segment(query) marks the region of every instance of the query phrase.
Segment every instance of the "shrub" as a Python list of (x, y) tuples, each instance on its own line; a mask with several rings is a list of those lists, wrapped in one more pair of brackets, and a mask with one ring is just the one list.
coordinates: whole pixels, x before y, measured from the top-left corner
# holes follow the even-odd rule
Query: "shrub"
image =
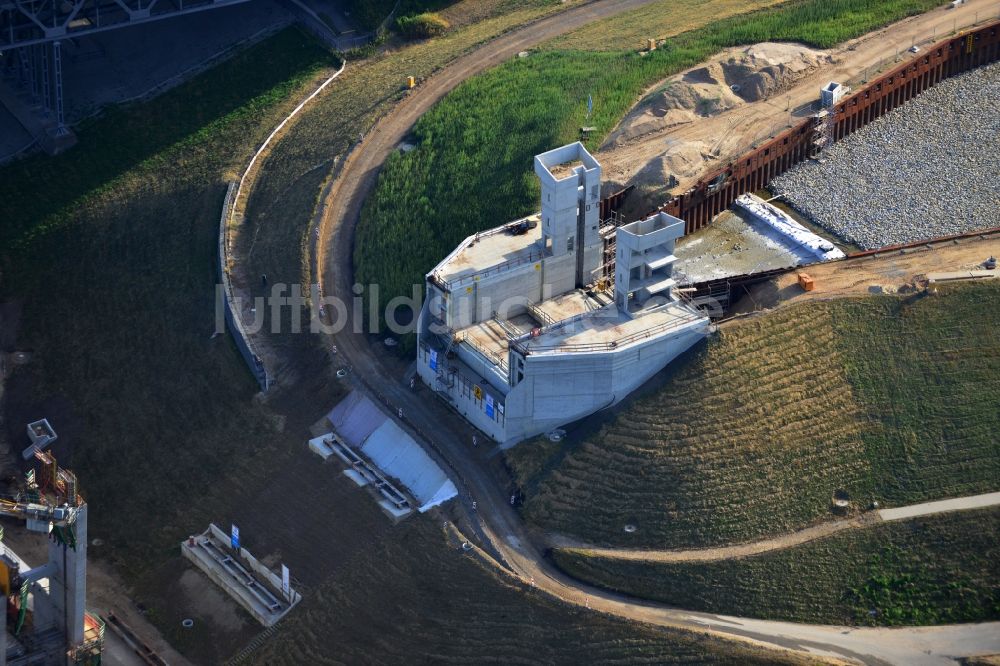
[(426, 12), (421, 14), (410, 16), (403, 16), (397, 19), (397, 28), (402, 35), (411, 38), (417, 39), (434, 37), (443, 34), (450, 26), (448, 22), (437, 13)]

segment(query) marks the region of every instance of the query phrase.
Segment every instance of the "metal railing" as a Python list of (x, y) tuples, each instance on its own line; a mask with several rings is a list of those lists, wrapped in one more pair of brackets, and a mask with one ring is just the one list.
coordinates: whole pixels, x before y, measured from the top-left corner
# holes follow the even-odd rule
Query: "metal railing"
[(543, 250), (539, 252), (531, 252), (526, 255), (495, 265), (474, 273), (456, 277), (450, 280), (445, 280), (435, 273), (431, 277), (436, 284), (450, 292), (456, 288), (512, 269), (525, 264), (535, 262), (552, 255), (551, 251)]
[(481, 356), (486, 362), (498, 367), (505, 374), (507, 373), (508, 365), (506, 356), (494, 351), (489, 350), (468, 338), (463, 332), (461, 341), (468, 345), (471, 350)]
[(612, 341), (604, 342), (574, 344), (532, 345), (530, 341), (538, 338), (532, 337), (512, 343), (512, 347), (519, 353), (526, 356), (535, 353), (578, 353), (612, 351), (669, 330), (679, 328), (706, 319), (703, 315), (685, 311), (684, 315), (679, 314), (676, 318), (622, 337)]
[(543, 327), (555, 325), (557, 323), (555, 319), (540, 309), (538, 302), (534, 303), (530, 303), (526, 306), (529, 312)]

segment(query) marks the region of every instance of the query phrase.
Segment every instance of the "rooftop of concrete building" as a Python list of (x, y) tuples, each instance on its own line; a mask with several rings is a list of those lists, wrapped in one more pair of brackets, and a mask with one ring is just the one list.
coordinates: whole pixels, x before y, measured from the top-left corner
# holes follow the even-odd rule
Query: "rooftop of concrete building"
[(540, 216), (535, 214), (468, 237), (446, 258), (429, 273), (441, 286), (451, 289), (474, 280), (503, 272), (524, 264), (540, 260), (544, 254), (540, 244), (541, 234)]
[(496, 364), (505, 366), (508, 348), (512, 343), (524, 354), (604, 352), (623, 348), (661, 334), (704, 320), (704, 316), (682, 302), (653, 299), (643, 307), (626, 313), (617, 308), (606, 293), (593, 293), (578, 289), (542, 302), (530, 308), (530, 312), (499, 321), (492, 319), (479, 322), (456, 332), (456, 336)]
[(535, 157), (535, 172), (540, 178), (544, 178), (546, 174), (556, 181), (561, 181), (573, 175), (577, 168), (582, 168), (586, 171), (600, 169), (600, 165), (579, 141), (550, 150)]
[(608, 305), (579, 317), (544, 329), (536, 336), (529, 336), (513, 343), (522, 351), (529, 354), (556, 353), (604, 352), (622, 348), (648, 339), (704, 320), (703, 316), (681, 302), (667, 301), (660, 304), (646, 307), (635, 312), (624, 313), (613, 304)]

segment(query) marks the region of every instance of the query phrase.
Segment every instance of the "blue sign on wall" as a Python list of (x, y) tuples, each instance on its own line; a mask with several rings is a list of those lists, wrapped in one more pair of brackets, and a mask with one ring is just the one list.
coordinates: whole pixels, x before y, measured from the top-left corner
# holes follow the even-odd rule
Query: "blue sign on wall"
[(231, 524), (231, 545), (234, 550), (238, 550), (240, 547), (239, 529), (235, 524)]

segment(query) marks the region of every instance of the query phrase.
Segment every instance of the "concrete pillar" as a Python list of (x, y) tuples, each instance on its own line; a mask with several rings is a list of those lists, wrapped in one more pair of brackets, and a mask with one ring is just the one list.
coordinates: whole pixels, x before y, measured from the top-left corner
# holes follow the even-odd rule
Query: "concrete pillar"
[[(577, 261), (576, 280), (578, 287), (590, 282), (593, 273), (602, 263), (603, 242), (599, 235), (601, 167), (580, 142), (576, 142), (535, 156), (535, 171), (541, 186), (542, 235), (554, 257), (574, 253)], [(558, 167), (576, 162), (580, 163), (568, 173)]]
[(60, 543), (55, 539), (51, 539), (49, 545), (49, 561), (56, 570), (49, 580), (49, 604), (53, 611), (57, 622), (64, 625), (65, 635), (68, 645), (75, 646), (83, 641), (86, 592), (87, 518), (87, 505), (79, 506), (75, 523), (66, 529), (72, 529), (75, 537), (75, 549)]

